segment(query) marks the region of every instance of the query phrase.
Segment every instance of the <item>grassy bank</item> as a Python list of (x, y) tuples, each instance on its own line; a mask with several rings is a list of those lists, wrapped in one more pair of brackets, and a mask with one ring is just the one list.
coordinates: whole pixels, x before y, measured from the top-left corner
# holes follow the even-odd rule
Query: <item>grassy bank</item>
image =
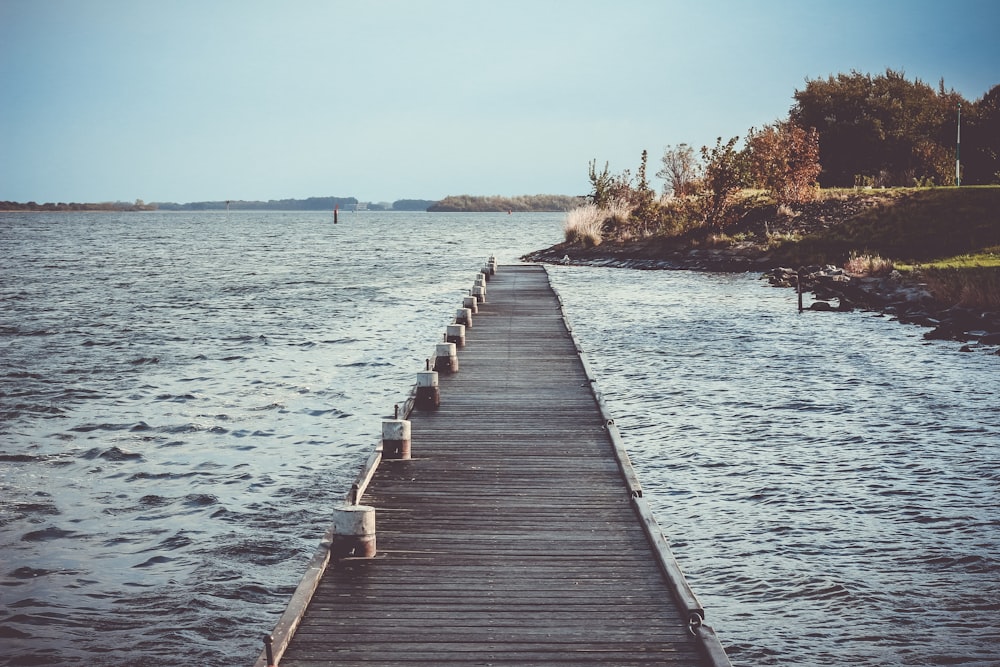
[(774, 250), (775, 258), (787, 264), (802, 263), (832, 263), (851, 268), (852, 258), (870, 258), (883, 268), (894, 268), (925, 284), (938, 301), (975, 308), (1000, 309), (1000, 187), (967, 187), (927, 189), (905, 192), (896, 198), (880, 204), (827, 229), (812, 232), (797, 240), (784, 243)]
[(957, 268), (977, 265), (980, 257), (989, 257), (1000, 244), (1000, 187), (945, 188), (897, 190), (892, 198), (881, 199), (874, 206), (822, 229), (805, 230), (801, 238), (782, 243), (773, 250), (776, 256), (790, 261), (831, 263), (842, 264), (853, 254), (877, 255), (891, 259), (897, 264), (913, 266), (942, 262)]
[(568, 214), (566, 224), (566, 248), (601, 250), (621, 256), (631, 251), (646, 258), (660, 252), (664, 257), (691, 249), (707, 248), (753, 259), (756, 266), (769, 267), (835, 264), (855, 274), (888, 272), (896, 269), (927, 284), (937, 299), (946, 302), (1000, 310), (1000, 186), (954, 188), (834, 189), (820, 191), (815, 200), (800, 204), (778, 206), (761, 191), (743, 191), (732, 208), (732, 216), (724, 227), (704, 225), (699, 218), (697, 203), (678, 201), (660, 203), (656, 218), (642, 218), (626, 210), (599, 210), (590, 205)]

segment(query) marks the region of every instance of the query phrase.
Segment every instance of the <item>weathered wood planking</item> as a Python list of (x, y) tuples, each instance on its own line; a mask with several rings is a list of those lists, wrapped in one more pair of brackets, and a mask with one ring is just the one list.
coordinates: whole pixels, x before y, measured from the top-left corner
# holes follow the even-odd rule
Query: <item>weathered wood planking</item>
[(641, 496), (641, 490), (564, 320), (560, 303), (542, 266), (502, 266), (492, 280), (459, 352), (460, 372), (440, 377), (441, 406), (437, 410), (412, 412), (412, 460), (380, 461), (362, 500), (376, 509), (378, 557), (329, 563), (279, 663), (286, 667), (373, 665), (723, 665), (729, 662), (710, 628), (699, 625), (701, 610), (683, 580)]

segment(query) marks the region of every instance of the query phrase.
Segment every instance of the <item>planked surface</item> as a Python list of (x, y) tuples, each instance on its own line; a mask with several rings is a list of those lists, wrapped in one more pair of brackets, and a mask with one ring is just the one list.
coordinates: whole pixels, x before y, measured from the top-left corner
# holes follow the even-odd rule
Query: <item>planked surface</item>
[(686, 614), (675, 603), (633, 506), (589, 381), (543, 268), (533, 265), (502, 266), (487, 286), (487, 298), (466, 333), (467, 345), (459, 351), (459, 373), (441, 377), (441, 407), (435, 412), (416, 411), (411, 415), (413, 460), (381, 462), (361, 502), (376, 507), (378, 557), (371, 560), (350, 559), (329, 565), (280, 663), (284, 667), (372, 665), (707, 665), (688, 627)]

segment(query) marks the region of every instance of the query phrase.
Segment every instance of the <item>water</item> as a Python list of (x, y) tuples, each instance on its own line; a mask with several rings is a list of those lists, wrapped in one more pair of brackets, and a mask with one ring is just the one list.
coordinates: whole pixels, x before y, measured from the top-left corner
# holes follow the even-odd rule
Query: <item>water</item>
[(955, 343), (925, 343), (922, 329), (891, 323), (870, 314), (796, 313), (793, 294), (757, 286), (747, 276), (555, 268), (552, 280), (566, 301), (576, 335), (582, 341), (661, 526), (735, 665), (1000, 665), (1000, 466), (999, 360), (994, 355), (958, 353)]
[[(344, 213), (335, 227), (328, 213), (0, 214), (0, 664), (158, 665), (181, 661), (206, 665), (251, 664), (329, 523), (327, 507), (341, 498), (378, 436), (378, 424), (404, 396), (488, 253), (504, 262), (560, 240), (562, 215)], [(994, 664), (1000, 652), (997, 495), (1000, 418), (995, 406), (997, 357), (956, 353), (951, 343), (924, 343), (918, 330), (865, 314), (795, 314), (793, 295), (746, 276), (553, 267), (552, 274), (673, 549), (735, 664)]]

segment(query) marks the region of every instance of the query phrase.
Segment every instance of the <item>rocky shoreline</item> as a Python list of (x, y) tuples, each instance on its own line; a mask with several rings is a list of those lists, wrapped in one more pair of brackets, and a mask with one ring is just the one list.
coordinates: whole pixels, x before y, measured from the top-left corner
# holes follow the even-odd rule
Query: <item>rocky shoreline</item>
[(654, 243), (619, 244), (611, 243), (591, 248), (584, 248), (576, 244), (561, 243), (546, 249), (526, 254), (522, 260), (542, 263), (650, 270), (687, 270), (713, 272), (757, 273), (775, 287), (798, 289), (813, 296), (813, 301), (803, 309), (816, 312), (844, 312), (857, 309), (882, 313), (901, 323), (929, 328), (923, 337), (928, 340), (949, 340), (961, 343), (961, 352), (981, 351), (1000, 355), (1000, 312), (971, 309), (936, 301), (924, 285), (895, 271), (884, 277), (870, 277), (851, 275), (835, 266), (775, 267), (770, 257), (753, 247), (699, 248), (665, 248)]

